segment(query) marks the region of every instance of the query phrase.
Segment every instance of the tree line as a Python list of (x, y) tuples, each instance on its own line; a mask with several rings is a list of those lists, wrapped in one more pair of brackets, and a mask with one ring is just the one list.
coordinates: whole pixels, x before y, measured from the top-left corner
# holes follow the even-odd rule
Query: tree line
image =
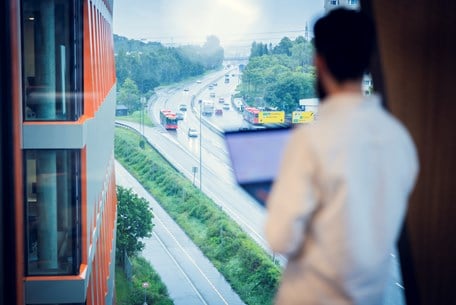
[(299, 99), (308, 98), (312, 98), (316, 96), (314, 86), (316, 77), (313, 63), (313, 48), (312, 43), (300, 35), (295, 40), (285, 37), (276, 45), (258, 42), (252, 42), (249, 61), (244, 70), (242, 76), (242, 82), (239, 88), (240, 94), (249, 105), (260, 107), (269, 107), (284, 110), (288, 113), (298, 108), (299, 104)]
[(215, 69), (221, 66), (224, 56), (224, 51), (220, 44), (219, 39), (215, 36), (208, 36), (205, 43), (201, 46), (190, 45), (177, 47), (167, 47), (158, 42), (144, 42), (114, 35), (114, 46), (116, 62), (116, 73), (118, 86), (117, 103), (127, 106), (132, 111), (141, 109), (141, 97), (150, 97), (153, 93), (154, 88), (166, 84), (174, 83), (190, 77), (201, 75), (209, 70)]

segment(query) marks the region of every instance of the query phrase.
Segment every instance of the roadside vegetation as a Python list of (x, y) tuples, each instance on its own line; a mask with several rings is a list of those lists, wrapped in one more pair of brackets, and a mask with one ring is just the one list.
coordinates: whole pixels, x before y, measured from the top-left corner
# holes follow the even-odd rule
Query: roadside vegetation
[[(172, 305), (173, 303), (168, 294), (166, 286), (164, 285), (159, 276), (148, 262), (148, 261), (141, 257), (136, 256), (132, 258), (132, 276), (130, 280), (127, 277), (123, 269), (118, 266), (116, 268), (116, 277), (115, 281), (116, 289), (116, 305), (136, 305), (143, 304), (144, 300), (144, 294), (146, 297), (146, 302), (149, 304), (164, 305)], [(150, 285), (146, 289), (141, 286), (146, 282)]]
[[(116, 292), (116, 303), (120, 305), (134, 305), (143, 304), (145, 298), (149, 304), (169, 305), (174, 303), (170, 298), (166, 287), (148, 261), (139, 256), (145, 245), (140, 239), (151, 236), (153, 225), (152, 221), (153, 214), (146, 199), (137, 196), (132, 190), (117, 186), (117, 223), (116, 246), (116, 276), (115, 280)], [(142, 284), (148, 282), (148, 287), (144, 288)]]
[(312, 43), (300, 35), (294, 41), (285, 36), (277, 45), (275, 45), (258, 42), (252, 42), (249, 61), (242, 73), (242, 81), (238, 88), (239, 93), (238, 96), (244, 98), (245, 102), (249, 105), (257, 107), (269, 107), (279, 109), (289, 113), (299, 108), (299, 99), (312, 98), (316, 97), (315, 89), (315, 81), (316, 77), (313, 62), (313, 48)]
[(277, 288), (281, 272), (279, 266), (273, 262), (272, 258), (257, 244), (209, 198), (204, 194), (170, 164), (155, 150), (149, 144), (142, 148), (140, 146), (141, 137), (132, 131), (116, 127), (115, 146), (115, 157), (156, 199), (169, 214), (174, 219), (224, 276), (233, 288), (245, 303), (251, 305), (256, 304), (260, 305), (271, 304)]
[(150, 117), (146, 112), (144, 109), (142, 115), (140, 109), (139, 111), (135, 111), (129, 115), (127, 116), (116, 116), (116, 119), (122, 120), (124, 121), (135, 122), (139, 124), (141, 124), (141, 122), (143, 122), (145, 126), (154, 127), (155, 125), (150, 118)]
[(154, 88), (162, 85), (166, 85), (179, 82), (188, 78), (201, 76), (206, 72), (220, 68), (222, 64), (224, 56), (224, 51), (218, 38), (212, 35), (207, 37), (205, 43), (201, 46), (196, 46), (192, 45), (177, 47), (167, 47), (158, 42), (145, 42), (126, 38), (118, 35), (114, 35), (114, 44), (116, 64), (117, 90), (117, 105), (124, 105), (132, 112), (141, 109), (141, 97), (145, 97), (147, 101), (153, 94)]

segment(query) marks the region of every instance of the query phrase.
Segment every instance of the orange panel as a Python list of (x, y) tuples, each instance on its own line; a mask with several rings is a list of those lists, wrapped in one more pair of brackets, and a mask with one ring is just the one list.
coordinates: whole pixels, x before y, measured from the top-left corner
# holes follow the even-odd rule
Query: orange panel
[(22, 85), (20, 72), (21, 68), (20, 52), (21, 48), (20, 43), (20, 30), (18, 27), (20, 20), (20, 9), (18, 1), (11, 1), (10, 11), (11, 21), (10, 26), (11, 40), (10, 42), (12, 51), (11, 54), (11, 76), (13, 85), (12, 88), (12, 111), (13, 137), (14, 167), (14, 175), (15, 179), (14, 184), (15, 225), (16, 255), (17, 260), (16, 269), (17, 304), (24, 304), (24, 298), (23, 276), (24, 272), (24, 230), (23, 216), (24, 211), (23, 204), (24, 200), (23, 195), (23, 183), (22, 152), (21, 148), (22, 138), (22, 131), (21, 127), (22, 119), (21, 107), (22, 103)]
[(89, 0), (84, 2), (83, 9), (83, 35), (84, 39), (83, 43), (84, 47), (83, 53), (84, 53), (83, 59), (84, 73), (84, 114), (88, 117), (93, 117), (94, 114), (93, 109), (93, 94), (92, 75), (91, 68), (92, 70), (91, 47), (91, 43), (90, 34), (91, 32), (89, 19)]

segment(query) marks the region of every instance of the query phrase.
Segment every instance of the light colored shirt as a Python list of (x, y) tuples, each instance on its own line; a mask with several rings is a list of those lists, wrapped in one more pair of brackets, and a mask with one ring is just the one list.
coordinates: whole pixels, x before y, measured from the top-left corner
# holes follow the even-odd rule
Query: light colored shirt
[(411, 137), (401, 123), (383, 109), (377, 96), (366, 97), (358, 94), (341, 94), (331, 96), (321, 105), (318, 120), (310, 125), (295, 128), (285, 150), (279, 173), (267, 201), (268, 213), (265, 228), (266, 237), (273, 251), (287, 256), (288, 260), (276, 298), (276, 304), (286, 305), (351, 304), (363, 305), (382, 304), (387, 283), (390, 278), (390, 253), (393, 253), (406, 211), (408, 199), (415, 183), (418, 170), (417, 153)]

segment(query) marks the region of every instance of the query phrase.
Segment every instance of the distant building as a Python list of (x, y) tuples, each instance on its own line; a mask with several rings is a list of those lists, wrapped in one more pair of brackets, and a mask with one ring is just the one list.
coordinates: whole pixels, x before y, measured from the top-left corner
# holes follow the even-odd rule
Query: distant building
[(325, 12), (327, 12), (335, 8), (343, 6), (344, 7), (354, 9), (359, 9), (359, 0), (325, 0), (325, 2), (324, 6)]
[(306, 99), (301, 99), (299, 100), (299, 104), (301, 108), (301, 110), (306, 111), (311, 111), (315, 113), (317, 113), (318, 112), (319, 100), (318, 98), (308, 98)]
[(128, 114), (128, 112), (129, 108), (124, 105), (117, 105), (116, 108), (116, 116), (127, 116)]

